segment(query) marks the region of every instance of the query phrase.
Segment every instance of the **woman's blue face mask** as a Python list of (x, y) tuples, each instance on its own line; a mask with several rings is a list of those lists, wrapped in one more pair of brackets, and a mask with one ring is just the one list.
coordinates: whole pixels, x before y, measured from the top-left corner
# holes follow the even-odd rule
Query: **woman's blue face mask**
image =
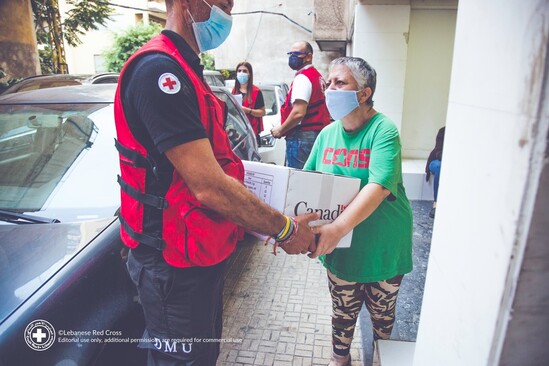
[(352, 112), (359, 107), (359, 102), (357, 96), (358, 91), (352, 90), (341, 90), (327, 89), (325, 92), (326, 104), (330, 114), (334, 120), (340, 120)]
[(211, 9), (210, 15), (209, 19), (203, 22), (195, 22), (193, 18), (193, 30), (200, 51), (202, 52), (213, 49), (218, 47), (226, 40), (230, 33), (232, 26), (232, 17), (216, 6), (212, 6), (203, 0)]
[(238, 82), (242, 85), (247, 83), (249, 79), (249, 75), (246, 73), (242, 72), (238, 72), (237, 74), (237, 78)]

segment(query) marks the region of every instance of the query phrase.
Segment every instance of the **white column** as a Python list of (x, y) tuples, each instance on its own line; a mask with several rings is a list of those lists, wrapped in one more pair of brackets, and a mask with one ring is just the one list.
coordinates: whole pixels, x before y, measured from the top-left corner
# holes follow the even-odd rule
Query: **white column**
[(472, 366), (497, 365), (507, 322), (510, 316), (517, 273), (525, 246), (525, 239), (532, 213), (533, 201), (539, 180), (539, 174), (547, 132), (547, 118), (538, 116), (538, 107), (543, 103), (541, 89), (544, 77), (547, 73), (547, 41), (548, 37), (547, 2), (534, 0), (515, 1), (511, 0), (460, 0), (458, 11), (444, 155), (437, 211), (414, 361), (415, 366)]

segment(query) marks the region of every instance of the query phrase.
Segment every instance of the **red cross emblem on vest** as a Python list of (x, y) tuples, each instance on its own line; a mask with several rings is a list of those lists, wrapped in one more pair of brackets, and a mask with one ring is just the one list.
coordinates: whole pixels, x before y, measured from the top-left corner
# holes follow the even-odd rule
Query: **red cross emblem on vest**
[(158, 81), (158, 85), (161, 91), (168, 94), (175, 94), (179, 92), (181, 88), (181, 84), (179, 80), (174, 74), (170, 73), (164, 73), (159, 77)]

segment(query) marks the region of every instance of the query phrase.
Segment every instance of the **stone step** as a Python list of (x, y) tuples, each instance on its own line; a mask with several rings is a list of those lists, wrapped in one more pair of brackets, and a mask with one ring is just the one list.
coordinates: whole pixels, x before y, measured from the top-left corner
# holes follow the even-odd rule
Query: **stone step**
[(403, 159), (402, 164), (403, 182), (408, 199), (413, 200), (433, 200), (433, 181), (432, 177), (428, 182), (424, 181), (426, 176), (424, 168), (425, 169), (426, 160), (416, 159)]
[(415, 342), (411, 342), (390, 340), (376, 340), (373, 362), (373, 366), (412, 366), (413, 362), (415, 347)]

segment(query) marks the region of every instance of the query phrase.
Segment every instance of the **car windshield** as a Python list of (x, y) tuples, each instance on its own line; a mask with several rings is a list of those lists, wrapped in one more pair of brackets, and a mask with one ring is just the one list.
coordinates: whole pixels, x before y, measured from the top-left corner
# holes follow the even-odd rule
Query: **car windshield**
[[(77, 221), (109, 216), (113, 216), (118, 206), (118, 198), (106, 193), (104, 180), (116, 181), (117, 161), (113, 157), (113, 145), (114, 127), (112, 123), (112, 104), (14, 104), (12, 105), (0, 105), (0, 182), (0, 210), (44, 216), (54, 217), (62, 221)], [(105, 172), (110, 173), (108, 177), (104, 176)]]
[(263, 87), (262, 92), (264, 99), (266, 111), (266, 116), (275, 115), (278, 113), (278, 109), (276, 100), (277, 96), (274, 88), (264, 88)]

